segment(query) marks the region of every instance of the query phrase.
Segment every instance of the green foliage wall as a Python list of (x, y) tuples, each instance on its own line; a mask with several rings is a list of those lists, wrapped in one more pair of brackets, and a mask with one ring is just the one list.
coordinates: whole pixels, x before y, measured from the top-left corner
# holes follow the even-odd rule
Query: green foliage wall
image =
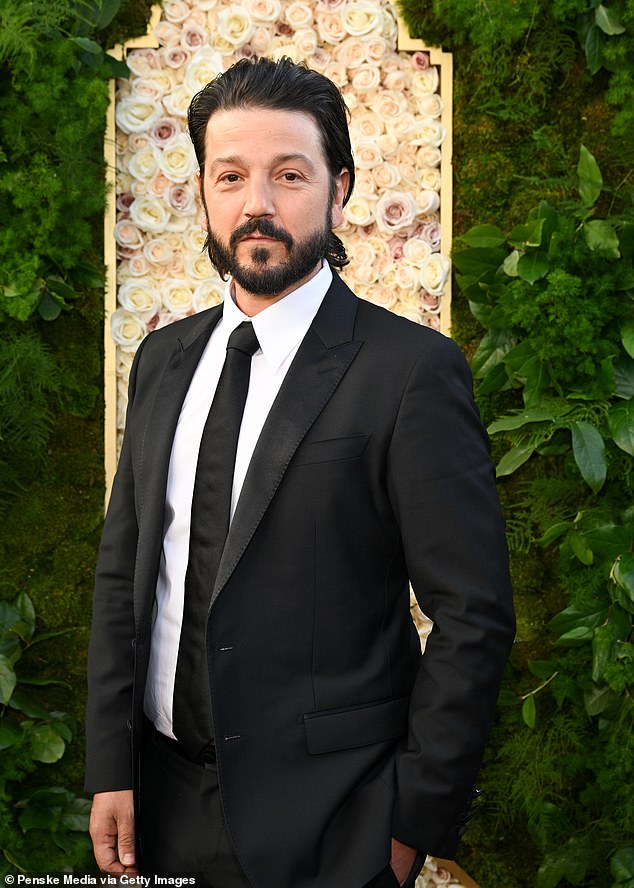
[(401, 1), (411, 35), (454, 52), (455, 285), (452, 318), (453, 334), (473, 360), (479, 405), (491, 432), (507, 522), (518, 617), (518, 637), (501, 698), (499, 716), (482, 777), (485, 804), (464, 840), (460, 861), (482, 886), (620, 886), (634, 884), (632, 653), (632, 614), (634, 607), (632, 496), (632, 321), (633, 141), (634, 2), (491, 0), (485, 4), (463, 0)]
[(86, 814), (81, 798), (83, 763), (82, 741), (86, 651), (93, 574), (104, 499), (102, 374), (104, 161), (103, 148), (109, 77), (123, 71), (106, 53), (111, 44), (146, 32), (151, 3), (138, 0), (1, 0), (0, 11), (0, 385), (0, 871), (23, 869), (33, 872), (91, 865), (85, 837)]

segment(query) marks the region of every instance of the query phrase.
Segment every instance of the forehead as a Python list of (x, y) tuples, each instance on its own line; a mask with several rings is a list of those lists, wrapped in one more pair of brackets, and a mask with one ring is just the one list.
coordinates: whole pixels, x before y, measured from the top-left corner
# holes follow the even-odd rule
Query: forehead
[(249, 107), (218, 111), (212, 114), (207, 124), (205, 138), (205, 153), (207, 162), (227, 150), (243, 155), (257, 155), (267, 151), (304, 153), (315, 162), (327, 163), (321, 132), (315, 119), (308, 113), (302, 111)]

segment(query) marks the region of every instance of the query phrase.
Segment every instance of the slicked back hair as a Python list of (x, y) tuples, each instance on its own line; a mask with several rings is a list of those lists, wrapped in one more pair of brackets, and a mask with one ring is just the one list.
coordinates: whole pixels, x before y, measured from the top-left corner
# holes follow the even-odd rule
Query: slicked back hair
[[(286, 56), (277, 61), (262, 58), (242, 59), (213, 80), (194, 96), (188, 110), (189, 131), (200, 169), (201, 179), (204, 178), (205, 142), (208, 121), (215, 112), (245, 108), (258, 108), (299, 112), (309, 115), (315, 122), (320, 133), (325, 156), (331, 177), (331, 199), (334, 194), (336, 178), (344, 168), (349, 172), (350, 180), (343, 202), (347, 202), (353, 190), (355, 174), (347, 120), (347, 109), (338, 87), (326, 77), (302, 64), (296, 64)], [(331, 231), (326, 259), (335, 267), (342, 267), (348, 263), (345, 249), (339, 238)]]

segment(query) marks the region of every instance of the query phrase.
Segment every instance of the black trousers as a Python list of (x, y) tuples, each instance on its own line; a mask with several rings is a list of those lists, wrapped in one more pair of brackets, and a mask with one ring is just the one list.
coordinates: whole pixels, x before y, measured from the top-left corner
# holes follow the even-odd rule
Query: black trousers
[[(252, 888), (242, 869), (232, 844), (225, 820), (220, 799), (216, 763), (202, 765), (189, 761), (176, 751), (172, 744), (147, 725), (144, 734), (141, 762), (140, 804), (138, 838), (142, 874), (148, 876), (197, 876), (197, 885), (206, 888)], [(397, 880), (389, 865), (362, 888), (399, 888)], [(403, 888), (413, 888), (425, 858), (418, 857)], [(357, 886), (332, 886), (332, 888), (357, 888)]]

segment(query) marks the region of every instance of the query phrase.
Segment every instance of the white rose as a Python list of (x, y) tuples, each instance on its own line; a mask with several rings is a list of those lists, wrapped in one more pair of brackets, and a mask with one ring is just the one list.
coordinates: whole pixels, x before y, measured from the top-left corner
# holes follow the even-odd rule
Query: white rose
[(415, 103), (418, 111), (422, 116), (432, 118), (440, 117), (444, 109), (444, 104), (441, 98), (437, 93), (415, 98)]
[(128, 164), (128, 170), (131, 175), (138, 179), (147, 181), (151, 179), (156, 173), (158, 169), (157, 148), (152, 142), (140, 150), (131, 154)]
[(204, 310), (218, 304), (223, 301), (225, 293), (225, 283), (218, 279), (214, 280), (212, 279), (199, 284), (196, 288), (193, 295), (192, 303), (195, 313)]
[(376, 221), (379, 229), (384, 232), (392, 234), (408, 228), (414, 221), (418, 213), (417, 205), (412, 194), (408, 192), (388, 191), (377, 202), (375, 211)]
[(357, 135), (362, 138), (371, 139), (377, 139), (384, 131), (384, 124), (380, 117), (373, 112), (361, 106), (353, 111), (352, 116), (350, 130), (352, 135)]
[(342, 20), (345, 31), (352, 36), (360, 37), (375, 32), (380, 32), (383, 27), (383, 12), (380, 6), (373, 2), (367, 2), (367, 0), (352, 0), (343, 8), (342, 15)]
[(130, 208), (130, 219), (143, 230), (157, 232), (165, 230), (169, 221), (170, 214), (168, 209), (162, 199), (147, 194), (136, 197)]
[(342, 64), (332, 60), (326, 67), (324, 74), (331, 80), (341, 89), (347, 84), (348, 80), (345, 67)]
[(377, 254), (375, 247), (367, 238), (356, 235), (352, 235), (346, 242), (345, 246), (350, 255), (354, 256), (354, 262), (355, 266), (371, 266), (375, 261)]
[(394, 313), (415, 323), (422, 324), (423, 322), (423, 313), (421, 309), (399, 300), (392, 309)]
[(137, 80), (133, 91), (140, 96), (144, 93), (157, 99), (161, 99), (174, 87), (173, 74), (169, 69), (162, 69), (157, 71), (153, 71), (149, 73), (144, 77)]
[[(396, 264), (395, 273), (395, 283), (398, 288), (402, 290), (414, 291), (418, 291), (419, 283), (419, 270), (406, 263), (400, 262)], [(400, 299), (404, 298), (401, 294)]]
[(430, 145), (423, 145), (418, 148), (416, 159), (416, 165), (422, 168), (427, 167), (436, 167), (440, 165), (442, 157), (442, 154), (440, 148)]
[(209, 35), (207, 29), (201, 24), (191, 19), (183, 24), (182, 28), (181, 45), (185, 50), (194, 51), (208, 43)]
[(300, 0), (295, 0), (287, 6), (285, 13), (285, 18), (287, 22), (294, 31), (312, 26), (313, 22), (313, 13), (311, 7)]
[(415, 265), (420, 266), (424, 260), (431, 256), (431, 248), (428, 242), (420, 237), (411, 237), (406, 240), (403, 245), (403, 255), (409, 262)]
[(172, 279), (164, 282), (161, 288), (162, 304), (163, 309), (174, 314), (182, 316), (186, 315), (192, 311), (192, 300), (193, 296), (191, 288), (186, 280)]
[(180, 29), (173, 23), (166, 21), (160, 21), (154, 29), (154, 35), (161, 47), (179, 44), (181, 33)]
[(143, 234), (136, 225), (127, 219), (121, 219), (114, 225), (114, 236), (117, 243), (122, 246), (134, 250), (141, 248), (144, 242)]
[(381, 62), (388, 51), (388, 45), (385, 38), (376, 34), (372, 34), (363, 39), (367, 46), (368, 59), (374, 62)]
[[(150, 274), (150, 267), (144, 254), (139, 254), (130, 257), (128, 260), (125, 260), (125, 268), (122, 275), (122, 269), (120, 265), (118, 275), (121, 281), (125, 280), (124, 274), (127, 270), (127, 277), (142, 277)], [(124, 265), (123, 261), (121, 265)]]
[(269, 30), (265, 28), (260, 28), (256, 30), (251, 39), (250, 44), (254, 52), (259, 55), (264, 55), (269, 52), (273, 41), (273, 37)]
[(135, 351), (139, 343), (143, 339), (147, 332), (146, 325), (139, 316), (124, 309), (118, 309), (111, 315), (110, 324), (111, 335), (115, 343), (122, 349), (126, 351)]
[(380, 285), (382, 286), (373, 287), (369, 292), (369, 300), (374, 303), (387, 309), (392, 309), (395, 305), (397, 301), (397, 293), (394, 288)]
[[(185, 77), (184, 84), (189, 91), (189, 99), (195, 93), (199, 91), (218, 75), (223, 69), (222, 57), (216, 50), (208, 46), (203, 46), (192, 55)], [(233, 7), (238, 11), (242, 7)]]
[(416, 126), (416, 119), (409, 111), (405, 111), (393, 119), (388, 124), (389, 130), (394, 133), (398, 141), (407, 140), (415, 130)]
[(158, 154), (157, 160), (160, 168), (171, 181), (179, 183), (187, 182), (193, 175), (197, 168), (197, 162), (191, 140), (185, 133), (180, 133), (168, 142)]
[(437, 92), (439, 84), (438, 68), (433, 66), (423, 70), (413, 70), (412, 72), (410, 88), (412, 95), (416, 98), (425, 96)]
[(248, 9), (239, 5), (233, 5), (228, 8), (222, 10), (218, 16), (218, 30), (219, 36), (230, 44), (235, 47), (242, 45), (248, 42), (254, 31), (255, 27)]
[(368, 59), (368, 44), (359, 39), (349, 38), (335, 48), (334, 53), (336, 60), (342, 64), (347, 68), (357, 68)]
[(183, 243), (186, 249), (194, 253), (198, 254), (202, 252), (205, 246), (206, 238), (206, 232), (200, 228), (194, 227), (190, 227), (185, 232), (183, 236)]
[(408, 88), (410, 79), (409, 75), (409, 71), (405, 71), (399, 68), (386, 74), (383, 80), (383, 83), (386, 89), (397, 91), (403, 91)]
[(355, 195), (372, 199), (376, 199), (376, 191), (374, 179), (371, 170), (365, 169), (357, 168), (354, 189)]
[(160, 61), (156, 50), (152, 49), (138, 49), (129, 51), (126, 57), (126, 63), (131, 72), (139, 77), (143, 77), (160, 67)]
[(378, 67), (371, 65), (364, 64), (353, 70), (351, 81), (351, 85), (355, 91), (364, 93), (379, 87), (381, 82), (380, 71)]
[(397, 152), (399, 145), (398, 140), (393, 132), (387, 132), (379, 135), (377, 139), (378, 144), (384, 158), (390, 157)]
[(191, 12), (189, 4), (183, 0), (163, 0), (163, 14), (167, 21), (176, 24), (181, 23), (187, 19)]
[(427, 190), (432, 190), (436, 191), (440, 190), (441, 184), (441, 177), (440, 172), (437, 168), (433, 167), (431, 168), (419, 170), (419, 183), (422, 189)]
[(446, 128), (437, 120), (430, 118), (423, 118), (418, 120), (411, 140), (411, 144), (417, 146), (430, 145), (436, 147), (440, 147), (446, 135)]
[(312, 56), (315, 52), (317, 48), (317, 34), (313, 29), (305, 28), (295, 32), (293, 36), (293, 40), (298, 51), (302, 57), (307, 58)]
[(207, 255), (203, 254), (196, 256), (189, 253), (185, 258), (185, 265), (186, 273), (188, 277), (198, 281), (206, 280), (209, 276), (210, 272), (210, 263)]
[(118, 301), (122, 308), (137, 314), (147, 322), (158, 310), (161, 301), (159, 292), (150, 278), (140, 279), (130, 278), (122, 283), (118, 291)]
[(339, 12), (330, 13), (318, 12), (316, 18), (318, 31), (322, 41), (330, 45), (334, 45), (339, 43), (346, 37), (346, 32)]
[(190, 59), (191, 53), (180, 45), (168, 45), (170, 46), (161, 47), (160, 51), (162, 61), (165, 67), (171, 68), (175, 70), (178, 79), (182, 79), (179, 75), (183, 72), (180, 70), (186, 67)]
[(345, 219), (354, 225), (361, 226), (369, 225), (373, 222), (374, 217), (370, 201), (365, 197), (353, 194), (349, 201), (343, 209), (343, 214)]
[(253, 19), (261, 21), (274, 22), (280, 18), (281, 14), (281, 3), (277, 0), (247, 0), (247, 7)]
[(140, 133), (148, 129), (158, 120), (162, 113), (160, 103), (132, 94), (120, 99), (117, 103), (115, 113), (117, 126), (126, 133)]
[(450, 268), (450, 262), (446, 257), (439, 253), (435, 253), (423, 261), (420, 273), (420, 279), (422, 287), (433, 296), (441, 296), (449, 274)]
[(167, 265), (171, 262), (173, 251), (167, 242), (165, 238), (152, 238), (144, 245), (143, 250), (145, 256), (149, 262), (155, 265)]
[(407, 111), (407, 99), (405, 95), (391, 90), (382, 90), (372, 108), (383, 121), (393, 121)]
[(279, 61), (281, 58), (286, 57), (290, 58), (294, 63), (298, 63), (300, 54), (298, 47), (292, 43), (277, 43), (270, 54), (270, 57), (275, 61)]
[(188, 109), (193, 93), (201, 89), (204, 84), (198, 87), (190, 87), (183, 83), (178, 85), (168, 94), (163, 98), (163, 104), (168, 114), (181, 118), (186, 118)]
[(420, 214), (425, 214), (437, 210), (440, 205), (440, 199), (438, 194), (436, 191), (428, 190), (420, 190), (416, 196), (416, 203), (418, 206)]
[(401, 174), (397, 165), (389, 162), (382, 162), (372, 171), (373, 179), (378, 189), (385, 190), (392, 190), (396, 188), (401, 180)]
[(383, 161), (379, 148), (376, 142), (369, 139), (358, 139), (354, 145), (354, 153), (355, 165), (361, 170), (371, 170)]

